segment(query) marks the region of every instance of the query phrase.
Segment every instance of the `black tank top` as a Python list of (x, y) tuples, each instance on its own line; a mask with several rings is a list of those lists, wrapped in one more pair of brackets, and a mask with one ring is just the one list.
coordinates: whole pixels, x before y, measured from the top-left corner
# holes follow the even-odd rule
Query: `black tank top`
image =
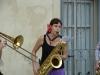
[[(48, 56), (55, 46), (52, 46), (47, 43), (46, 39), (46, 35), (44, 35), (44, 41), (42, 47), (42, 55), (40, 63), (40, 66)], [(63, 68), (64, 66), (64, 62), (61, 67), (59, 68)]]

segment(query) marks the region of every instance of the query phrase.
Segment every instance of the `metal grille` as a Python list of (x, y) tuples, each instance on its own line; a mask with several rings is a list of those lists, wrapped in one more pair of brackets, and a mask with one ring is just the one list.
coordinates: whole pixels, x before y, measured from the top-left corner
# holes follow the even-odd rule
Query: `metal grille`
[(61, 3), (61, 18), (63, 22), (63, 24), (62, 35), (67, 36), (69, 40), (68, 42), (69, 46), (69, 51), (68, 49), (69, 56), (68, 61), (67, 59), (65, 63), (66, 69), (65, 69), (66, 71), (66, 75), (92, 75), (94, 74), (93, 70), (94, 66), (93, 67), (94, 63), (93, 61), (94, 59), (94, 48), (92, 46), (94, 41), (94, 37), (95, 33), (94, 35), (93, 20), (93, 0), (62, 0)]

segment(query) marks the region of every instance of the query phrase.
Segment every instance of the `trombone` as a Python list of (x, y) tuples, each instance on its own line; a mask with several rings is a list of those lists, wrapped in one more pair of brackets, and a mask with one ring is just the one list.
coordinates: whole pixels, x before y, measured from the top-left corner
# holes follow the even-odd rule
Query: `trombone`
[[(1, 32), (0, 31), (0, 36), (6, 40), (13, 44), (13, 47), (9, 45), (6, 43), (6, 45), (20, 54), (24, 56), (32, 61), (32, 58), (29, 57), (17, 50), (19, 48), (28, 53), (37, 58), (38, 58), (38, 57), (32, 54), (32, 53), (21, 47), (23, 43), (24, 39), (22, 35), (18, 35), (18, 36), (14, 38), (8, 35)], [(33, 60), (33, 61), (37, 62), (34, 60)]]

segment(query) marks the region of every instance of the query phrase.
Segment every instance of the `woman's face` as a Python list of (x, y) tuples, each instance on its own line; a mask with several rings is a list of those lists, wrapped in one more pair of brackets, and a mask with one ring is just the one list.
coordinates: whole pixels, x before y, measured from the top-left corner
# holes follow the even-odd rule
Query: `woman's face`
[(52, 31), (50, 32), (55, 33), (59, 33), (61, 30), (62, 25), (59, 23), (57, 24), (53, 24), (51, 27)]

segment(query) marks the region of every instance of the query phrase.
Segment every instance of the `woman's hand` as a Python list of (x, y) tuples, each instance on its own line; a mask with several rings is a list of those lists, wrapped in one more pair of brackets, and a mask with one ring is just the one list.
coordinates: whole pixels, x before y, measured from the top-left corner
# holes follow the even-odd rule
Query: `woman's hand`
[(97, 61), (96, 64), (96, 70), (100, 70), (100, 61)]
[(34, 75), (38, 75), (38, 71), (40, 67), (39, 63), (35, 62), (33, 64), (33, 69)]
[(68, 46), (67, 42), (66, 42), (61, 39), (60, 39), (58, 43), (59, 44), (63, 43), (64, 45), (65, 43), (64, 49), (59, 50), (58, 52), (63, 60), (67, 59), (68, 55), (67, 57), (68, 53), (67, 50), (68, 50)]
[(0, 38), (0, 50), (2, 50), (6, 45), (7, 41), (6, 40), (2, 41)]

